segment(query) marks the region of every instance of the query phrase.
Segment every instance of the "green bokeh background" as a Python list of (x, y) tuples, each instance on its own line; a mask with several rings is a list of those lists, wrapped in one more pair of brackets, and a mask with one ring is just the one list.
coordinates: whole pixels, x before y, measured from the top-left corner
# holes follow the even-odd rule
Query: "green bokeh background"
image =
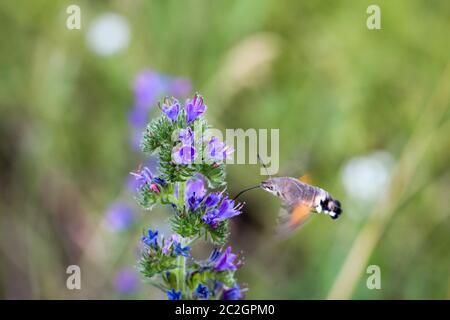
[[(280, 130), (280, 174), (298, 176), (308, 172), (314, 182), (341, 199), (345, 212), (337, 222), (320, 215), (286, 241), (274, 244), (269, 236), (280, 202), (260, 190), (246, 194), (244, 214), (233, 220), (231, 243), (236, 251), (243, 250), (247, 261), (238, 274), (239, 281), (248, 284), (248, 299), (323, 299), (327, 298), (380, 299), (450, 299), (450, 170), (450, 65), (450, 1), (277, 1), (273, 0), (193, 1), (2, 1), (0, 5), (0, 222), (0, 298), (88, 299), (125, 298), (151, 299), (164, 297), (144, 282), (134, 295), (123, 296), (115, 292), (112, 279), (119, 268), (135, 265), (135, 246), (144, 227), (165, 221), (171, 211), (157, 207), (152, 213), (139, 211), (137, 223), (130, 230), (114, 235), (103, 226), (104, 212), (117, 197), (133, 203), (132, 197), (123, 193), (124, 179), (144, 158), (130, 150), (127, 114), (133, 102), (132, 85), (135, 75), (146, 68), (191, 79), (194, 89), (205, 96), (209, 121), (218, 128), (275, 128)], [(340, 170), (351, 158), (378, 150), (388, 151), (395, 160), (391, 186), (377, 203), (356, 203), (346, 195), (341, 180)], [(130, 46), (109, 57), (98, 56), (86, 47), (86, 33), (93, 18), (105, 12), (116, 12), (127, 19), (131, 30)], [(228, 170), (229, 192), (233, 194), (261, 180), (258, 165), (229, 165)], [(83, 289), (71, 291), (66, 288), (67, 265), (81, 265)], [(81, 6), (82, 30), (66, 29), (66, 7), (72, 3)], [(382, 290), (369, 290), (366, 286), (368, 264), (381, 267)], [(366, 8), (371, 4), (380, 5), (382, 30), (368, 30)], [(207, 250), (201, 244), (193, 253), (199, 257), (207, 257)]]

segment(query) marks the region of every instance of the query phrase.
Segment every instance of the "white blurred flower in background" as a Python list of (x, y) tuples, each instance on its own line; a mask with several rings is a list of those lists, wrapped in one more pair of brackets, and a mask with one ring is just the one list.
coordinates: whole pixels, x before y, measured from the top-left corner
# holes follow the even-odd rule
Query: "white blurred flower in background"
[(90, 49), (99, 55), (104, 56), (108, 56), (126, 48), (130, 42), (130, 30), (128, 22), (123, 16), (113, 13), (106, 13), (95, 18), (89, 26), (87, 34), (87, 44)]
[(342, 182), (348, 196), (356, 200), (370, 202), (376, 201), (379, 197), (383, 195), (388, 187), (394, 162), (393, 156), (389, 153), (385, 151), (378, 151), (371, 154), (364, 156), (355, 157), (349, 160), (344, 166), (341, 171), (341, 176)]

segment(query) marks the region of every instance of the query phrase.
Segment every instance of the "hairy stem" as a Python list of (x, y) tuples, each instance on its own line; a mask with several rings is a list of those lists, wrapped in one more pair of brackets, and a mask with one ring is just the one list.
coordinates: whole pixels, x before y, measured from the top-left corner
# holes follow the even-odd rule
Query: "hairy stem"
[[(186, 259), (184, 256), (180, 255), (177, 259), (177, 290), (183, 292), (184, 294), (185, 290), (185, 275), (186, 263)], [(184, 208), (185, 190), (186, 182), (180, 182), (179, 184), (178, 195), (178, 208), (180, 212), (184, 212)], [(185, 239), (181, 238), (180, 243), (181, 246), (184, 246), (184, 240)]]

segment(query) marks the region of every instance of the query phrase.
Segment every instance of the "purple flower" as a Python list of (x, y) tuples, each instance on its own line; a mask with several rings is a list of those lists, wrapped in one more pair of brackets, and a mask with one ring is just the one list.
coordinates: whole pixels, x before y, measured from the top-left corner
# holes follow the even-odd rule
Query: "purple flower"
[(129, 174), (133, 175), (140, 184), (139, 186), (140, 188), (144, 185), (146, 184), (151, 185), (153, 181), (153, 175), (149, 168), (145, 166), (138, 173), (132, 172)]
[(207, 287), (200, 283), (197, 287), (195, 291), (196, 295), (200, 298), (203, 299), (207, 299), (209, 294), (209, 291)]
[(228, 148), (227, 148), (225, 144), (217, 139), (216, 137), (212, 137), (208, 144), (207, 150), (209, 158), (216, 161), (224, 161), (228, 156), (230, 154), (234, 151)]
[(213, 193), (209, 193), (208, 195), (205, 199), (204, 203), (206, 207), (206, 208), (210, 208), (216, 206), (219, 202), (221, 200), (222, 194), (218, 192), (211, 192)]
[(192, 178), (187, 181), (186, 186), (185, 199), (186, 207), (188, 207), (193, 211), (195, 211), (200, 205), (206, 193), (206, 190), (204, 186), (203, 180), (201, 179)]
[(231, 247), (228, 247), (222, 254), (218, 259), (214, 267), (214, 270), (218, 272), (220, 271), (229, 270), (236, 270), (237, 268), (233, 263), (237, 256), (237, 255), (231, 253)]
[(203, 102), (203, 98), (200, 96), (196, 94), (192, 100), (187, 100), (186, 103), (185, 107), (186, 111), (186, 121), (188, 125), (200, 116), (206, 111), (207, 107)]
[(173, 121), (177, 121), (179, 113), (181, 108), (179, 103), (177, 99), (173, 99), (172, 101), (169, 101), (169, 99), (165, 99), (164, 103), (162, 106), (162, 111), (169, 119)]
[(134, 215), (132, 210), (126, 203), (122, 202), (114, 202), (108, 210), (106, 217), (106, 223), (112, 230), (116, 231), (120, 231), (125, 229), (129, 227), (133, 223), (134, 219)]
[(145, 70), (137, 75), (134, 82), (134, 90), (135, 104), (135, 108), (143, 108), (143, 110), (148, 110), (151, 106), (157, 100), (159, 95), (164, 91), (164, 86), (161, 80), (161, 76), (156, 72), (149, 70)]
[(125, 269), (120, 270), (117, 274), (114, 280), (114, 285), (117, 291), (121, 294), (133, 294), (137, 290), (139, 282), (139, 279), (137, 274), (134, 270), (129, 268), (125, 268)]
[(240, 287), (237, 283), (234, 287), (224, 289), (223, 294), (223, 300), (238, 300), (242, 298), (242, 295)]
[(162, 186), (166, 186), (167, 184), (165, 180), (158, 177), (153, 177), (152, 173), (148, 167), (145, 167), (137, 173), (133, 172), (129, 173), (134, 176), (138, 182), (139, 186), (141, 189), (144, 185), (148, 185), (151, 190), (156, 193), (159, 193), (161, 190), (159, 186), (158, 185)]
[(216, 209), (215, 209), (207, 211), (202, 217), (202, 220), (204, 223), (209, 225), (215, 228), (220, 221), (219, 222), (218, 215), (218, 210)]
[(242, 208), (242, 205), (236, 205), (235, 207), (235, 201), (231, 199), (229, 199), (227, 195), (223, 200), (218, 209), (219, 211), (219, 215), (220, 219), (227, 219), (235, 216), (240, 214), (241, 213), (240, 209)]
[(182, 296), (182, 295), (181, 291), (175, 291), (175, 289), (170, 289), (172, 290), (167, 291), (167, 295), (169, 300), (181, 300)]
[(193, 162), (197, 156), (197, 151), (194, 145), (194, 133), (191, 128), (187, 127), (189, 128), (183, 129), (178, 130), (178, 139), (182, 143), (173, 148), (172, 153), (172, 159), (175, 163), (182, 164), (188, 164)]
[(130, 174), (126, 179), (125, 184), (126, 189), (130, 192), (133, 193), (141, 186), (141, 183), (137, 180), (135, 176)]
[(190, 247), (188, 246), (182, 247), (180, 243), (178, 242), (173, 242), (173, 252), (175, 255), (176, 256), (180, 256), (188, 257), (189, 255)]
[(177, 234), (173, 234), (171, 238), (172, 242), (177, 242), (179, 243), (181, 241), (181, 237)]
[(180, 243), (180, 239), (181, 239), (179, 235), (175, 234), (173, 234), (170, 239), (163, 239), (163, 243), (162, 252), (164, 254), (168, 254), (172, 245), (172, 244), (176, 243)]
[(187, 145), (180, 145), (182, 146), (177, 146), (173, 148), (172, 153), (172, 161), (178, 164), (186, 165), (192, 163), (195, 159), (197, 155), (197, 151), (196, 151), (195, 147)]
[(201, 175), (198, 175), (198, 177), (192, 178), (187, 181), (186, 186), (186, 195), (188, 198), (195, 195), (198, 197), (203, 198), (206, 193), (206, 191), (203, 180)]
[(242, 213), (241, 212), (242, 205), (235, 205), (234, 200), (230, 199), (226, 196), (222, 201), (222, 202), (217, 209), (207, 210), (205, 214), (202, 218), (203, 222), (207, 224), (212, 226), (216, 226), (220, 222), (238, 215)]
[(149, 247), (157, 248), (158, 246), (157, 240), (158, 236), (158, 232), (157, 230), (153, 231), (150, 229), (148, 229), (148, 235), (146, 236), (142, 236), (141, 239), (142, 242)]
[(213, 263), (213, 262), (217, 261), (217, 260), (221, 255), (221, 251), (216, 248), (214, 248), (209, 258), (209, 262)]
[(161, 249), (162, 254), (167, 255), (169, 252), (170, 248), (172, 244), (172, 240), (168, 239), (163, 239), (163, 244), (162, 251)]
[(183, 145), (193, 145), (194, 141), (194, 133), (191, 128), (188, 127), (187, 129), (180, 129), (179, 134), (179, 138)]

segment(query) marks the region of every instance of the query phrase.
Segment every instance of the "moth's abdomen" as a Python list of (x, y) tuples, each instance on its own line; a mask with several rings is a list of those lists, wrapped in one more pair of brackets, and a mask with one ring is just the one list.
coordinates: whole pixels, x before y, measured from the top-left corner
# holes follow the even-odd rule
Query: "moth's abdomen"
[(313, 185), (315, 195), (314, 196), (313, 205), (315, 208), (321, 205), (321, 202), (326, 199), (331, 197), (328, 192), (327, 192), (319, 187), (314, 187)]
[(341, 204), (338, 200), (333, 199), (333, 197), (327, 192), (322, 189), (319, 188), (321, 191), (316, 198), (315, 203), (316, 207), (316, 211), (321, 212), (323, 212), (328, 215), (333, 219), (337, 219), (340, 215), (342, 213)]
[(319, 193), (320, 195), (321, 189), (313, 186), (307, 185), (305, 185), (305, 190), (304, 194), (302, 198), (303, 204), (308, 206), (312, 208), (315, 208), (317, 204), (316, 204)]
[(292, 187), (291, 194), (295, 194), (295, 203), (310, 207), (311, 209), (315, 208), (316, 204), (315, 204), (317, 196), (322, 190), (321, 189), (307, 184), (297, 180), (294, 180), (294, 184), (292, 184), (291, 189)]

